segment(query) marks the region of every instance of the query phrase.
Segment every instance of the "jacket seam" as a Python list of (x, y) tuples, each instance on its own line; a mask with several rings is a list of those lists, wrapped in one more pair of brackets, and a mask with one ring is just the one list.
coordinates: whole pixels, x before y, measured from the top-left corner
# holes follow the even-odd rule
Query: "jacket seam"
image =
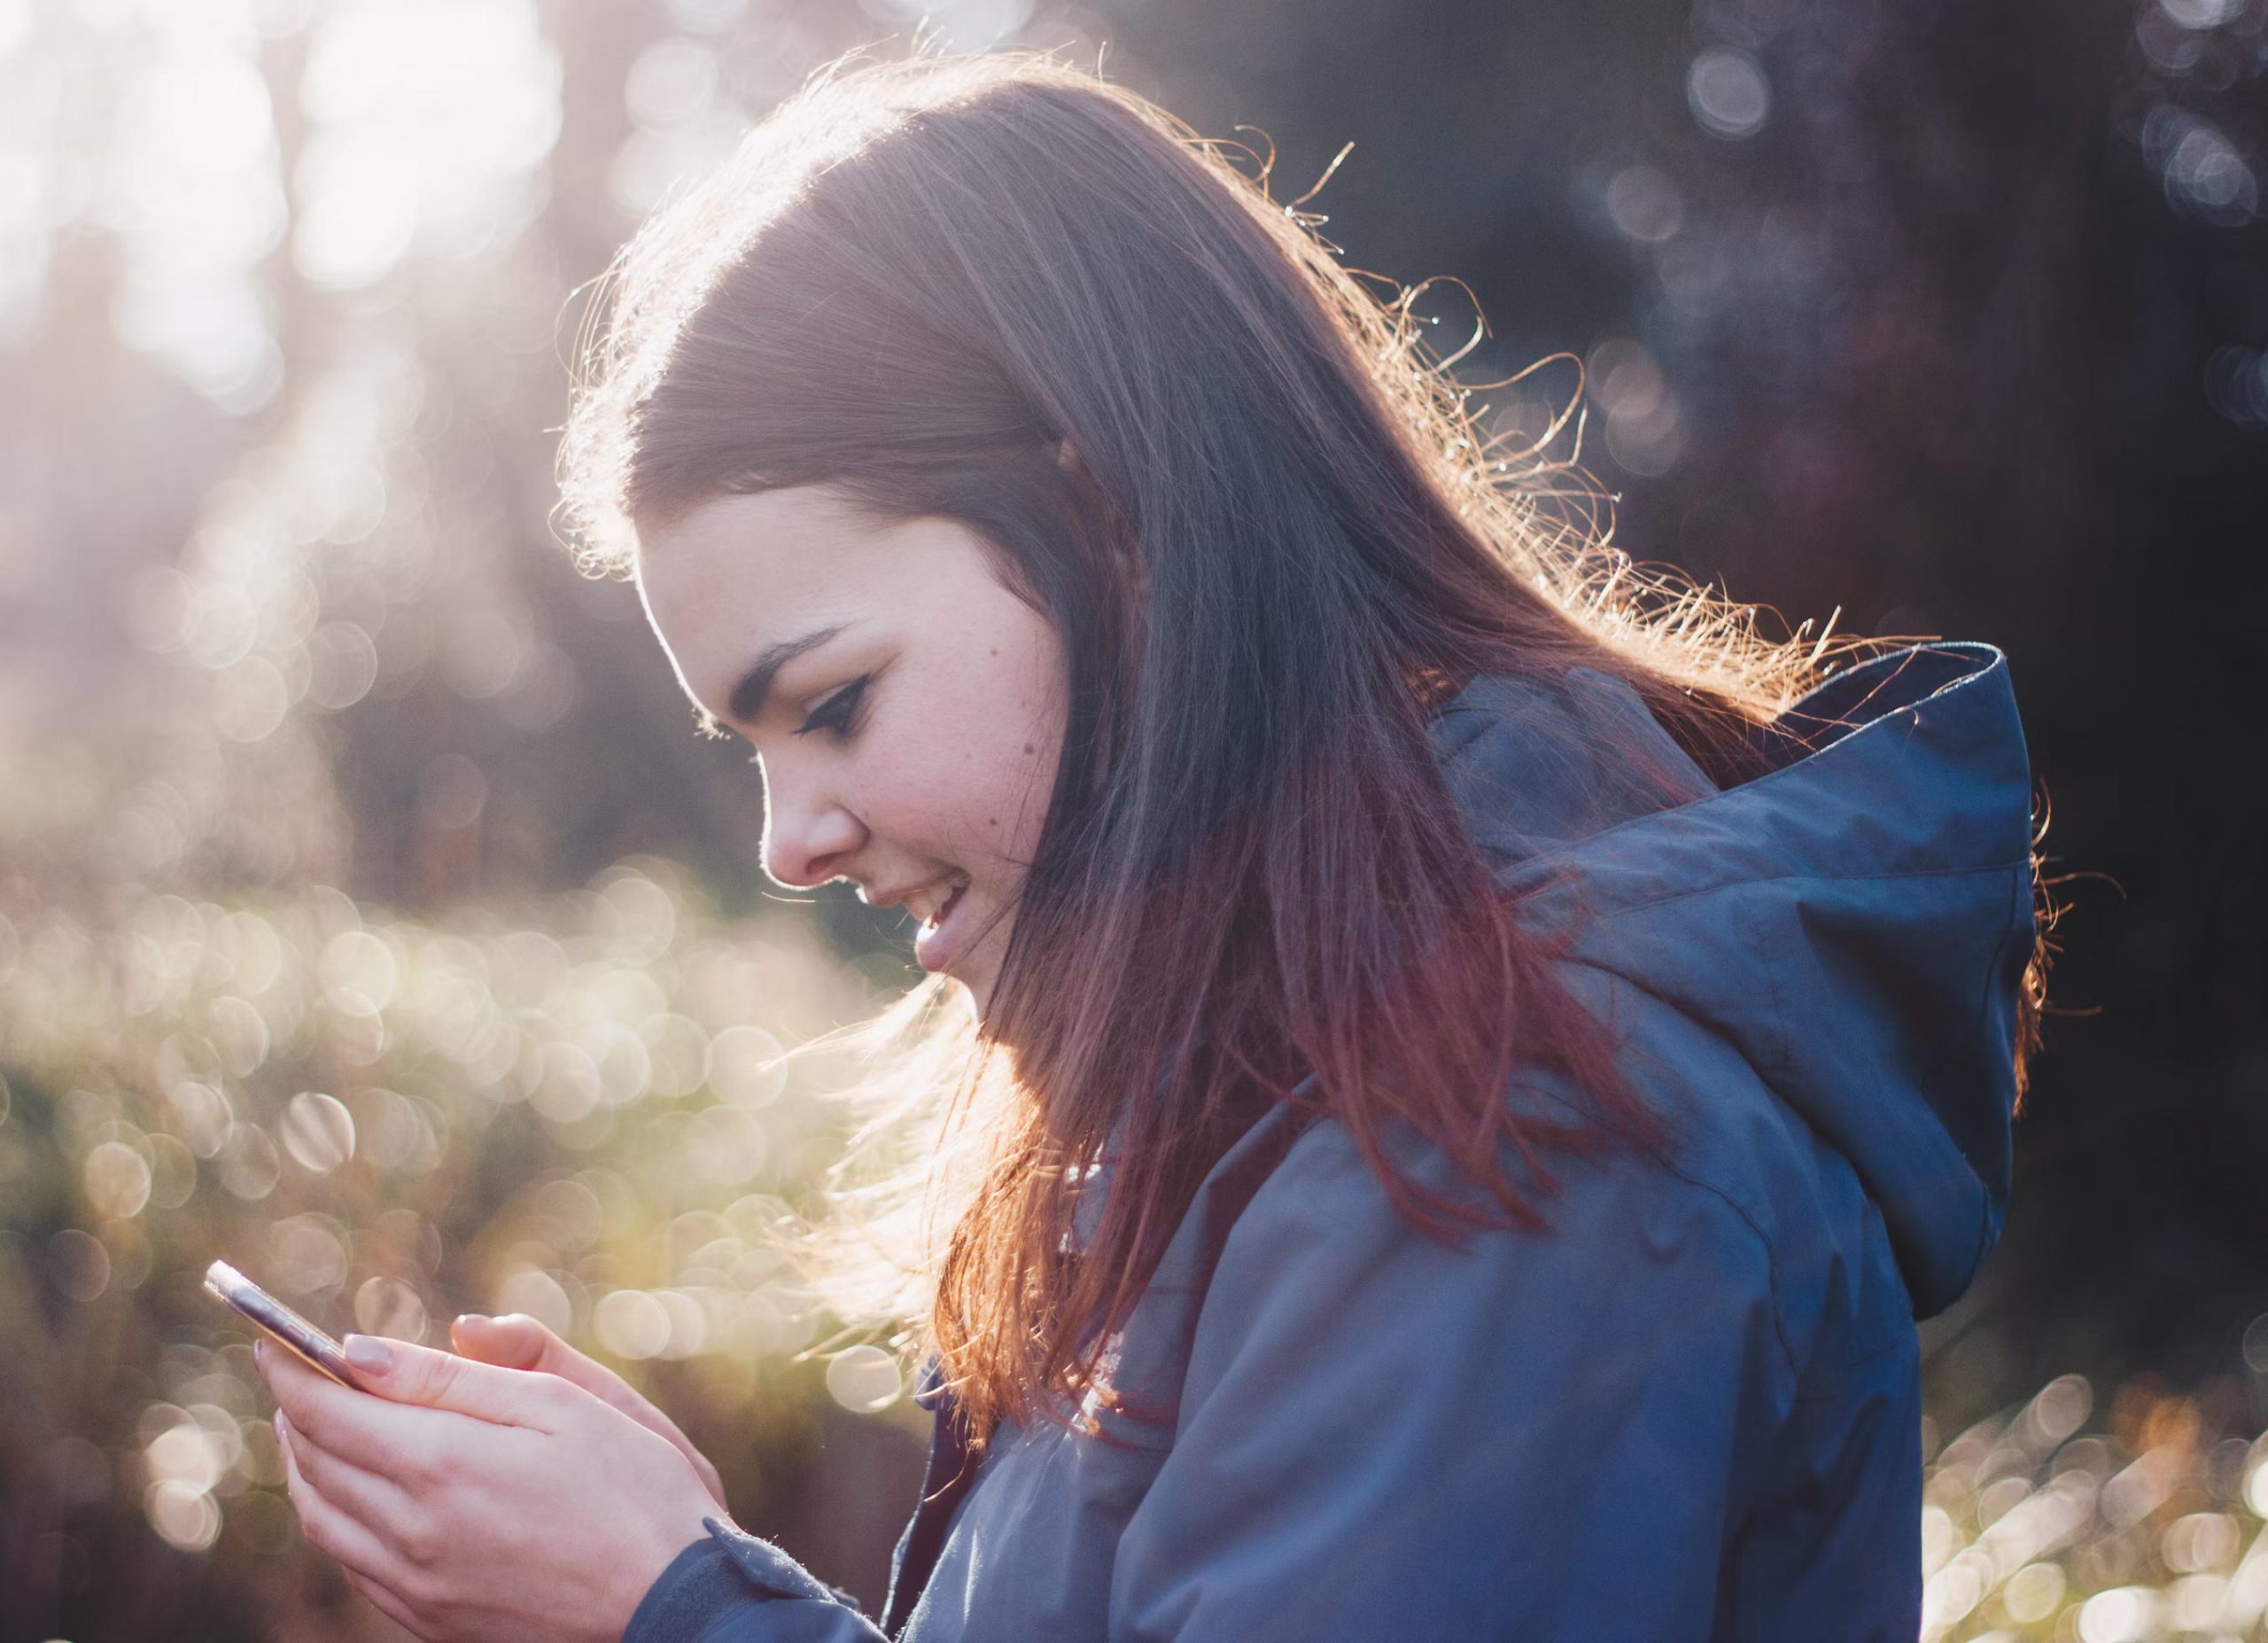
[[(1846, 1373), (1856, 1370), (1877, 1359), (1899, 1351), (1906, 1344), (1910, 1329), (1894, 1333), (1891, 1338), (1836, 1366), (1837, 1373)], [(1843, 1394), (1839, 1390), (1799, 1394), (1792, 1401), (1798, 1405), (1811, 1405), (1833, 1401)]]
[(1766, 1264), (1774, 1335), (1784, 1359), (1792, 1390), (1798, 1374), (1796, 1354), (1787, 1334), (1782, 1313), (1781, 1276), (1773, 1242), (1743, 1205), (1713, 1184), (1692, 1176), (1673, 1164), (1665, 1164), (1669, 1172), (1689, 1185), (1716, 1198), (1731, 1209), (1759, 1242)]
[[(1746, 782), (1707, 794), (1666, 814), (1677, 814), (1705, 807), (1737, 794), (1751, 794), (1796, 772), (1814, 761), (1846, 748), (1868, 733), (1906, 716), (1918, 723), (1922, 709), (1954, 692), (1985, 682), (1995, 673), (2006, 673), (2006, 657), (1992, 647), (1970, 642), (1948, 642), (1943, 644), (1920, 645), (1861, 664), (1860, 667), (1876, 666), (1895, 659), (1914, 660), (1918, 655), (1953, 652), (1978, 655), (1980, 666), (1938, 685), (1918, 698), (1887, 706), (1873, 718), (1849, 726), (1833, 741)], [(1601, 837), (1621, 828), (1641, 826), (1654, 816), (1637, 816), (1592, 837)], [(1884, 685), (1895, 681), (1900, 669), (1884, 667)], [(1814, 691), (1790, 705), (1790, 712), (1798, 711)]]
[[(1746, 1208), (1720, 1187), (1682, 1168), (1658, 1148), (1643, 1145), (1619, 1126), (1604, 1126), (1642, 1152), (1667, 1175), (1724, 1203), (1755, 1239), (1762, 1252), (1767, 1269), (1769, 1306), (1775, 1337), (1782, 1351), (1792, 1387), (1798, 1376), (1798, 1361), (1782, 1315), (1782, 1281), (1773, 1241)], [(1555, 1092), (1538, 1085), (1529, 1085), (1530, 1088), (1576, 1117), (1596, 1122), (1596, 1115), (1588, 1115)]]
[(1971, 876), (2009, 872), (2028, 864), (2028, 859), (2010, 859), (2007, 860), (1958, 868), (1920, 868), (1901, 872), (1863, 875), (1809, 870), (1743, 876), (1739, 879), (1689, 888), (1646, 900), (1618, 907), (1588, 921), (1592, 926), (1611, 923), (1630, 915), (1674, 904), (1683, 900), (1765, 884), (1802, 881), (1856, 884), (1896, 882), (1913, 879)]

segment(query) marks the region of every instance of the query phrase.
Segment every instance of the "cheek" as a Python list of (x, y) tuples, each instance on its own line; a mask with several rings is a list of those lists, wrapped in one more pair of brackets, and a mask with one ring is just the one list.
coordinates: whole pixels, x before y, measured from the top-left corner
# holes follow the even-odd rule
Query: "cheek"
[(999, 747), (986, 778), (985, 824), (987, 842), (1001, 853), (1026, 864), (1035, 853), (1052, 794), (1056, 747), (1037, 726), (1014, 735)]
[(1030, 655), (1031, 641), (1025, 636), (1020, 657), (1006, 643), (987, 648), (986, 666), (972, 673), (960, 689), (938, 690), (927, 695), (900, 747), (893, 808), (925, 818), (940, 853), (974, 869), (991, 864), (1028, 862), (1036, 845), (1050, 797), (1061, 737), (1059, 681), (1051, 676), (1052, 654)]
[(868, 824), (975, 870), (1006, 861), (1027, 862), (1036, 845), (1052, 789), (1054, 750), (1037, 728), (997, 722), (949, 732), (910, 735), (894, 759), (887, 749), (874, 748), (874, 776), (868, 784)]
[(1061, 747), (1066, 687), (1052, 629), (1025, 635), (1001, 697), (1014, 705), (999, 718), (989, 741), (988, 777), (990, 797), (987, 817), (1003, 849), (1027, 861), (1032, 853), (1045, 818)]

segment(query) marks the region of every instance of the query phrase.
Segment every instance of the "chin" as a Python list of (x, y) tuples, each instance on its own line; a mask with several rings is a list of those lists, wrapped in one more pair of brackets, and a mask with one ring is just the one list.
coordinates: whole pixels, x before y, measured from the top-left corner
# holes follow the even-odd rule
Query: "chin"
[[(984, 1017), (998, 979), (998, 948), (990, 938), (979, 942), (975, 950), (963, 953), (948, 967), (946, 973), (963, 987), (980, 1022)], [(997, 938), (1001, 932), (987, 931), (988, 938)]]

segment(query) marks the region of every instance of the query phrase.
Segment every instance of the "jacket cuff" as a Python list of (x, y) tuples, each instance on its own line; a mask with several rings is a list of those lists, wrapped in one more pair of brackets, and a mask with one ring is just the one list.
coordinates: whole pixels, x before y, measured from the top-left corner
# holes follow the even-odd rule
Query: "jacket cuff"
[(677, 1643), (701, 1637), (725, 1611), (756, 1599), (818, 1600), (856, 1608), (847, 1595), (822, 1583), (783, 1551), (712, 1516), (702, 1520), (709, 1538), (689, 1544), (658, 1577), (639, 1604), (622, 1636), (622, 1643)]
[(746, 1581), (771, 1597), (831, 1602), (855, 1608), (856, 1602), (850, 1595), (819, 1580), (791, 1556), (773, 1545), (714, 1517), (703, 1517), (703, 1526)]
[(750, 1597), (745, 1579), (713, 1538), (705, 1538), (690, 1544), (668, 1565), (644, 1595), (622, 1634), (622, 1643), (679, 1643), (699, 1637), (723, 1611)]

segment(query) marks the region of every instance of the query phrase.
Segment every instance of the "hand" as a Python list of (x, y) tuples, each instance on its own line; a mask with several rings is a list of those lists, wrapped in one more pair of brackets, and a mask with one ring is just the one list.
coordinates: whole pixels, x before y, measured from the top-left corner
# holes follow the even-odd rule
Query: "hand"
[(459, 1317), (452, 1327), (452, 1342), (462, 1356), (506, 1368), (551, 1374), (583, 1389), (673, 1444), (690, 1462), (722, 1512), (728, 1509), (722, 1483), (713, 1466), (692, 1444), (676, 1424), (618, 1375), (574, 1349), (534, 1318), (517, 1313), (494, 1317), (471, 1313)]
[(257, 1351), (260, 1374), (280, 1405), (276, 1421), (291, 1495), (307, 1539), (340, 1561), (351, 1584), (380, 1609), (429, 1643), (501, 1643), (509, 1639), (617, 1640), (647, 1590), (680, 1551), (703, 1537), (703, 1519), (721, 1510), (686, 1455), (662, 1436), (580, 1387), (554, 1374), (505, 1369), (405, 1343), (349, 1335), (345, 1345), (367, 1392), (346, 1389), (265, 1343)]

